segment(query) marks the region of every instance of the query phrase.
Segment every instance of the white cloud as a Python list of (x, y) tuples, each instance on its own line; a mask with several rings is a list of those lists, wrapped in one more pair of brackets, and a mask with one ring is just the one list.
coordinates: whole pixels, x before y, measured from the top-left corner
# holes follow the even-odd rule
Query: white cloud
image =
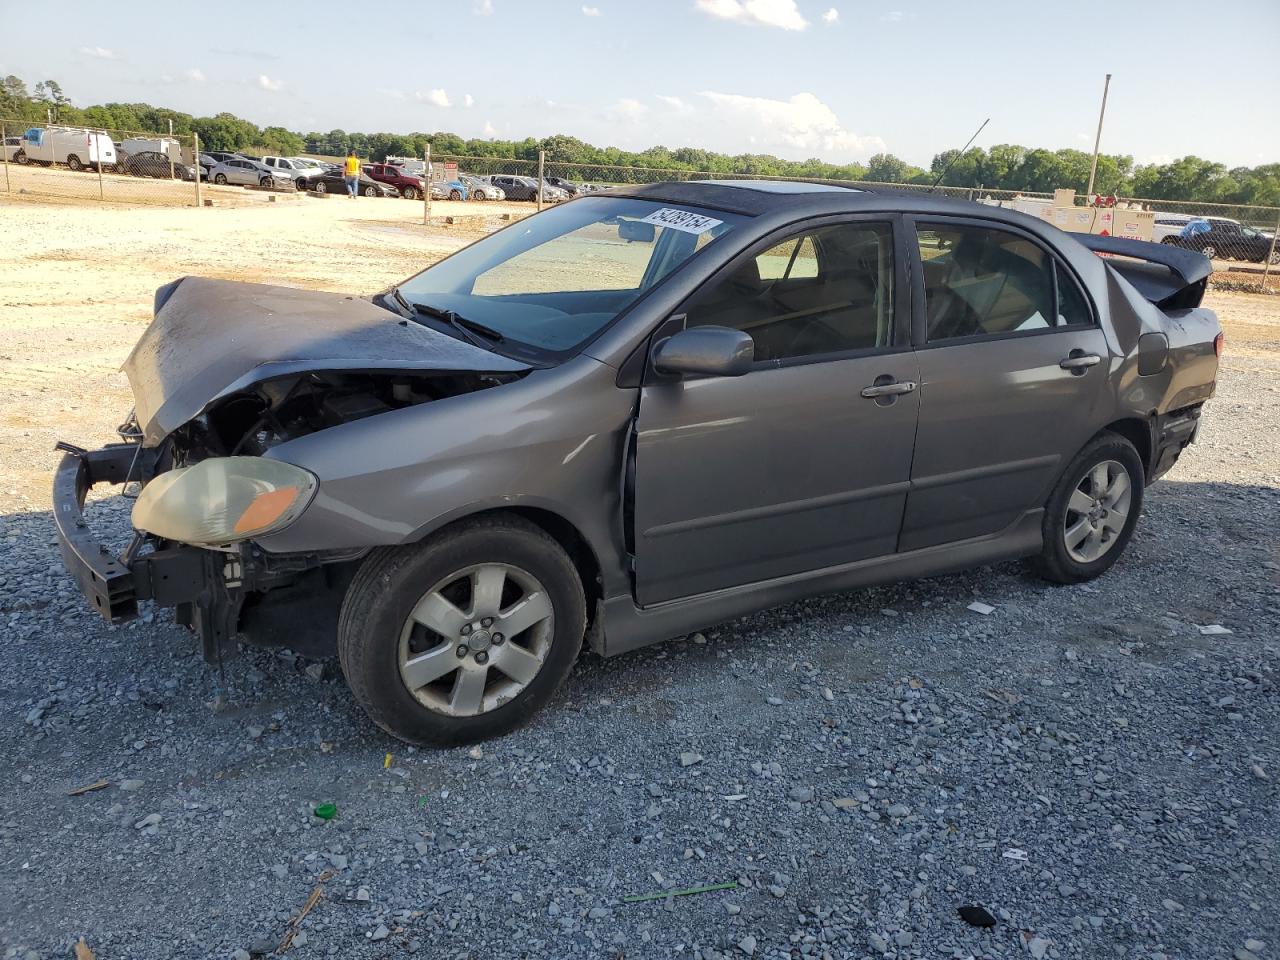
[(637, 123), (649, 113), (649, 107), (634, 98), (623, 98), (614, 103), (606, 112), (611, 119), (628, 123)]
[(205, 82), (206, 78), (203, 72), (198, 68), (193, 67), (185, 71), (184, 75), (186, 79), (197, 83), (201, 83)]
[(283, 85), (282, 81), (277, 79), (273, 79), (264, 74), (260, 74), (257, 81), (259, 87), (264, 90), (273, 92), (277, 92), (281, 90)]
[(464, 106), (468, 108), (474, 106), (475, 101), (471, 94), (468, 93), (464, 95), (463, 102)]
[(597, 17), (601, 16), (601, 12), (598, 7), (583, 5), (581, 9), (584, 16), (591, 17)]
[(839, 9), (832, 7), (826, 10), (821, 16), (822, 20), (829, 25), (837, 23), (839, 19)]
[(715, 121), (733, 128), (724, 132), (746, 140), (760, 151), (776, 150), (786, 155), (817, 156), (835, 162), (863, 159), (886, 148), (880, 136), (861, 136), (846, 129), (831, 108), (811, 93), (803, 92), (784, 100), (705, 91), (699, 94), (716, 106)]
[(900, 22), (905, 18), (905, 14), (901, 11), (898, 11), (887, 11), (879, 16), (879, 20), (883, 22)]
[(407, 96), (405, 92), (399, 89), (393, 88), (377, 88), (376, 91), (379, 95), (389, 99), (401, 101), (406, 100)]
[(797, 8), (795, 0), (695, 0), (695, 8), (712, 17), (746, 23), (776, 27), (787, 30), (803, 30), (809, 25)]
[(692, 112), (693, 108), (678, 96), (660, 95), (655, 95), (656, 99), (678, 113), (684, 114)]
[(419, 91), (414, 94), (415, 99), (420, 102), (424, 102), (442, 108), (447, 108), (452, 105), (445, 90), (439, 88), (435, 88), (426, 93)]
[(484, 137), (491, 138), (495, 138), (497, 135), (497, 131), (491, 122), (486, 121), (484, 125), (482, 133)]
[(475, 0), (473, 7), (473, 14), (480, 16), (491, 16), (494, 11), (492, 0)]
[(98, 46), (93, 47), (79, 47), (78, 52), (83, 55), (99, 59), (110, 60), (114, 60), (118, 59), (117, 54), (112, 50)]

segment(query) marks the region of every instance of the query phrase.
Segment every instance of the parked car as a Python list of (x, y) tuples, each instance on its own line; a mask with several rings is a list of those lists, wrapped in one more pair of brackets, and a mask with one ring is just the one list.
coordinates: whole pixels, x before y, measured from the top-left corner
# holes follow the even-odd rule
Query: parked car
[(586, 185), (577, 183), (561, 177), (545, 177), (544, 182), (565, 192), (568, 197), (574, 197), (582, 194), (588, 192)]
[(226, 184), (248, 186), (255, 185), (270, 188), (293, 187), (293, 180), (283, 173), (260, 162), (241, 157), (234, 157), (217, 163), (210, 172), (210, 178), (214, 183), (222, 185)]
[(289, 158), (273, 156), (264, 156), (260, 161), (281, 177), (288, 178), (294, 185), (297, 190), (302, 191), (308, 189), (311, 179), (318, 175), (319, 171), (306, 165), (297, 162)]
[(1190, 215), (1165, 213), (1157, 213), (1153, 223), (1151, 242), (1162, 242), (1167, 237), (1176, 235), (1182, 231), (1190, 221), (1197, 218)]
[(404, 198), (413, 200), (422, 198), (422, 178), (405, 173), (399, 166), (388, 164), (364, 164), (361, 168), (362, 174), (370, 178), (393, 188)]
[(156, 178), (194, 180), (196, 175), (195, 171), (202, 169), (172, 160), (168, 155), (146, 150), (124, 156), (121, 172), (132, 175)]
[(241, 154), (236, 152), (216, 151), (204, 151), (202, 155), (210, 157), (216, 162), (223, 162), (235, 159), (248, 159)]
[(180, 141), (175, 138), (167, 137), (129, 137), (117, 144), (117, 152), (130, 156), (144, 152), (153, 152), (162, 154), (176, 162), (182, 162), (182, 147)]
[[(346, 194), (347, 187), (343, 173), (339, 170), (310, 178), (310, 189), (318, 193), (331, 193)], [(400, 195), (396, 188), (372, 179), (362, 171), (359, 182), (358, 192), (365, 197), (396, 197)]]
[(433, 199), (461, 201), (469, 198), (469, 189), (461, 179), (454, 180), (433, 180), (430, 184), (431, 195)]
[(13, 162), (17, 153), (21, 147), (23, 141), (21, 137), (6, 137), (3, 141), (4, 161)]
[[(355, 698), (380, 727), (412, 743), (460, 743), (505, 732), (533, 716), (568, 675), (585, 640), (609, 656), (800, 597), (1027, 557), (1049, 582), (1080, 583), (1104, 574), (1121, 556), (1143, 509), (1143, 492), (1192, 443), (1215, 381), (1222, 334), (1215, 314), (1199, 306), (1211, 265), (1201, 254), (1155, 243), (1065, 233), (1031, 216), (927, 194), (874, 193), (804, 182), (705, 181), (624, 187), (547, 210), (514, 228), (490, 234), (374, 298), (189, 277), (157, 290), (154, 319), (124, 365), (136, 402), (122, 442), (91, 452), (67, 444), (53, 482), (53, 513), (63, 560), (94, 607), (115, 622), (136, 616), (140, 599), (176, 607), (215, 663), (247, 641), (333, 643)], [(131, 514), (137, 535), (125, 554), (99, 544), (81, 516), (87, 490), (96, 483), (141, 483)]]
[(105, 168), (114, 166), (117, 160), (115, 146), (110, 136), (104, 133), (83, 128), (61, 127), (30, 128), (22, 136), (20, 146), (13, 158), (17, 164), (37, 163), (45, 165), (64, 164), (73, 171), (101, 166)]
[(208, 153), (201, 153), (198, 158), (198, 164), (203, 172), (203, 179), (209, 179), (209, 175), (212, 169), (219, 161)]
[(1219, 218), (1200, 218), (1189, 223), (1180, 234), (1166, 237), (1163, 242), (1199, 252), (1210, 258), (1222, 258), (1262, 263), (1268, 260), (1273, 264), (1280, 264), (1280, 249), (1276, 246), (1273, 235), (1242, 225), (1235, 221)]
[(477, 176), (460, 174), (459, 179), (466, 188), (468, 199), (475, 201), (495, 201), (505, 199), (505, 192), (500, 188)]
[[(538, 195), (538, 182), (536, 178), (510, 175), (496, 175), (489, 177), (490, 183), (502, 189), (506, 193), (506, 199), (535, 201)], [(544, 182), (542, 194), (543, 202), (555, 202), (569, 198), (568, 194), (563, 190)]]

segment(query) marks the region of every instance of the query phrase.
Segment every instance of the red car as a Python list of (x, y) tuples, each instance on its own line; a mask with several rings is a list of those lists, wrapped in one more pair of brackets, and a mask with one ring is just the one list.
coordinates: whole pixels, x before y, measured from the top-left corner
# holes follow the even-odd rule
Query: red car
[(406, 199), (418, 199), (422, 197), (422, 191), (423, 187), (421, 178), (407, 174), (399, 167), (388, 164), (366, 164), (361, 167), (362, 173), (375, 180), (397, 189), (402, 197)]

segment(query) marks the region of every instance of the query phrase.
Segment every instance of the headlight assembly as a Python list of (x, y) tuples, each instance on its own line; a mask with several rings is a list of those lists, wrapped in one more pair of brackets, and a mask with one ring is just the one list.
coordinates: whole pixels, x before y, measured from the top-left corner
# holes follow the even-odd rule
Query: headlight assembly
[(133, 507), (132, 520), (134, 527), (168, 540), (199, 545), (218, 545), (232, 543), (281, 529), (296, 519), (309, 503), (319, 482), (306, 470), (284, 462), (264, 458), (235, 456), (208, 459), (189, 467), (178, 468), (157, 476), (142, 490)]

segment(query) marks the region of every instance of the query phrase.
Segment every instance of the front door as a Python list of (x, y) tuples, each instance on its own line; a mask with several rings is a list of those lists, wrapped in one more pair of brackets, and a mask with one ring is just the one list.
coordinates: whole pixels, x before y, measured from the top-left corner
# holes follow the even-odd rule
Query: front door
[(900, 549), (905, 551), (1000, 533), (1027, 511), (1042, 507), (1064, 466), (1095, 432), (1110, 370), (1110, 350), (1081, 285), (1067, 267), (1030, 234), (982, 221), (921, 220), (915, 224), (918, 255), (916, 337), (920, 370), (920, 420)]
[[(746, 330), (755, 340), (755, 367), (742, 377), (696, 377), (667, 381), (651, 373), (642, 388), (636, 427), (633, 528), (637, 598), (642, 606), (894, 553), (906, 500), (918, 406), (916, 359), (908, 344), (905, 269), (895, 249), (895, 224), (876, 219), (847, 219), (779, 233), (732, 262), (682, 307), (685, 326), (716, 325)], [(679, 313), (661, 333), (679, 328)]]

